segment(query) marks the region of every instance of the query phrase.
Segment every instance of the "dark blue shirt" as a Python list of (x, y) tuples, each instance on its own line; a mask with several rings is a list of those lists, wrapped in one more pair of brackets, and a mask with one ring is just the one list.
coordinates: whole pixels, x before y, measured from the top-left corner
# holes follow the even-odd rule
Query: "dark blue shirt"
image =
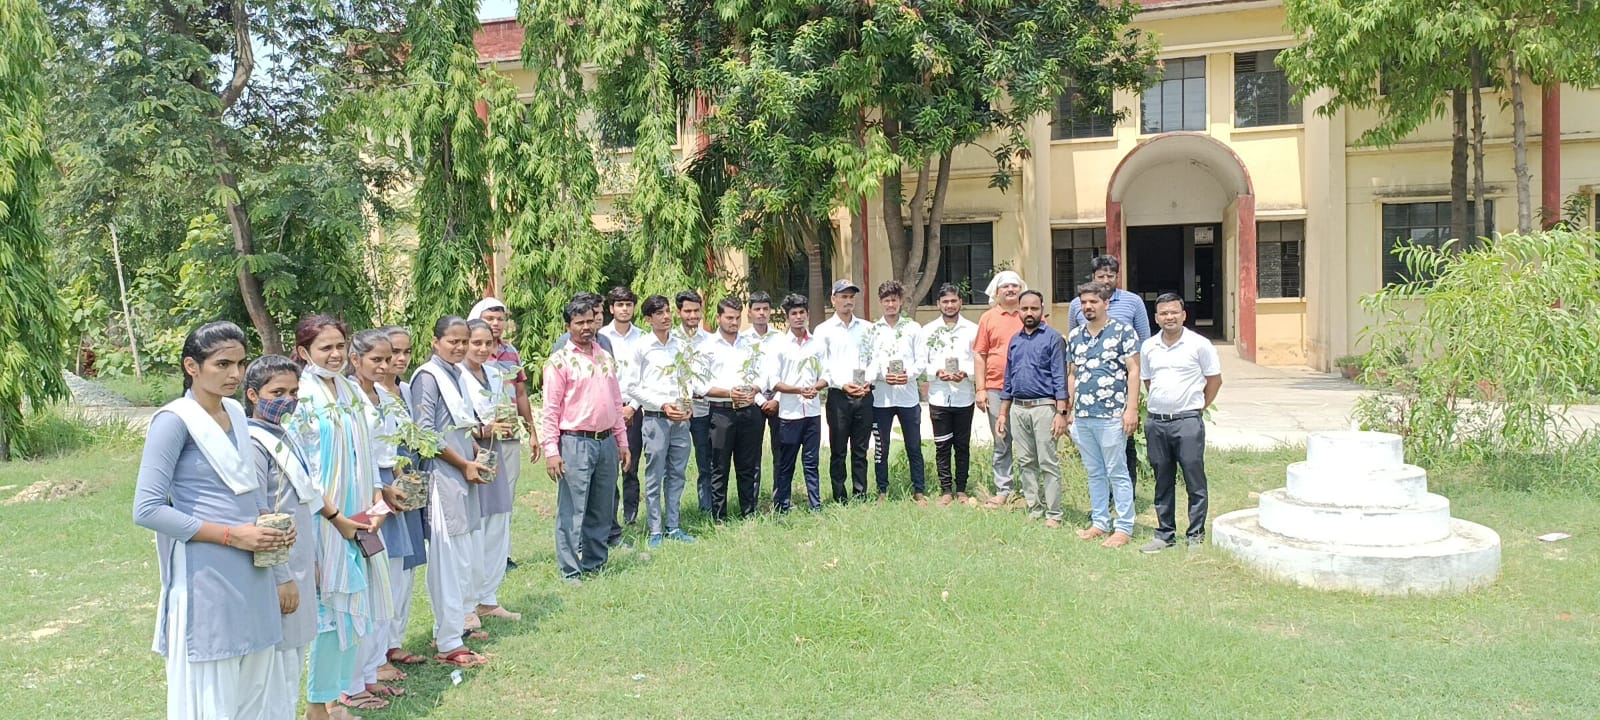
[(1062, 335), (1050, 326), (1042, 323), (1031, 333), (1025, 328), (1011, 338), (1008, 347), (1003, 387), (1000, 393), (1000, 400), (1052, 399), (1063, 401), (1067, 400), (1066, 363), (1065, 344)]

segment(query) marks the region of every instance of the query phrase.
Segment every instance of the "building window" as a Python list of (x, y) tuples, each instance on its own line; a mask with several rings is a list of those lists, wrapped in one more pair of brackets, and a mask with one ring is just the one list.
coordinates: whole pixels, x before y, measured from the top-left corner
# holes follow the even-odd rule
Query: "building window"
[(1092, 273), (1091, 264), (1094, 257), (1106, 254), (1106, 229), (1102, 227), (1058, 229), (1052, 231), (1053, 261), (1053, 303), (1069, 303), (1076, 295), (1076, 286), (1089, 280)]
[(1058, 98), (1052, 113), (1052, 140), (1096, 138), (1112, 137), (1115, 118), (1109, 107), (1102, 109), (1096, 108), (1075, 86), (1069, 86)]
[(1147, 134), (1180, 131), (1199, 131), (1205, 129), (1206, 100), (1205, 57), (1165, 59), (1158, 80), (1143, 94), (1141, 102), (1141, 132)]
[[(946, 223), (941, 226), (941, 256), (935, 279), (922, 305), (935, 305), (938, 288), (945, 283), (953, 283), (962, 289), (965, 302), (971, 304), (987, 304), (990, 298), (983, 292), (994, 273), (993, 250), (993, 223), (970, 223), (956, 224)], [(908, 239), (911, 231), (908, 226), (906, 231)]]
[(1304, 244), (1305, 224), (1304, 220), (1257, 222), (1257, 293), (1259, 298), (1296, 298), (1304, 296), (1303, 276), (1304, 270)]
[[(1404, 262), (1393, 254), (1394, 249), (1404, 243), (1440, 247), (1451, 238), (1451, 202), (1442, 202), (1394, 203), (1384, 204), (1382, 213), (1383, 249), (1382, 267), (1384, 284), (1409, 282)], [(1494, 232), (1493, 202), (1489, 201), (1485, 208), (1485, 234)], [(1474, 213), (1474, 203), (1468, 202), (1468, 214)]]
[(1284, 70), (1275, 63), (1280, 50), (1270, 50), (1234, 54), (1235, 104), (1235, 127), (1258, 127), (1301, 123), (1303, 119), (1302, 108), (1292, 100), (1295, 89), (1289, 81)]

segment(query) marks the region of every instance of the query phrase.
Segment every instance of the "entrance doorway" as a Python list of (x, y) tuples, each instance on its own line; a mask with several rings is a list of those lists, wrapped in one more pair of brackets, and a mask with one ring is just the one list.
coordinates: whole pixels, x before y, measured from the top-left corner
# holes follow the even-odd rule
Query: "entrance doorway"
[(1188, 327), (1212, 339), (1227, 340), (1218, 281), (1223, 277), (1221, 239), (1221, 225), (1214, 223), (1131, 227), (1127, 228), (1126, 283), (1128, 289), (1143, 299), (1154, 332), (1154, 300), (1163, 292), (1176, 292), (1186, 300)]

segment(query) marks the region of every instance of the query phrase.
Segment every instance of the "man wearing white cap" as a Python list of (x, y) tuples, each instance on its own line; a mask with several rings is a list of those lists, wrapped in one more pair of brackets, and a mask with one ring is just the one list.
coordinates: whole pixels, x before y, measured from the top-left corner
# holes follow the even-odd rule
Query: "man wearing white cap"
[(833, 284), (831, 297), (835, 315), (816, 327), (815, 334), (822, 343), (824, 377), (830, 383), (825, 404), (830, 446), (830, 480), (835, 502), (845, 502), (848, 498), (846, 487), (846, 451), (849, 456), (849, 476), (853, 493), (857, 499), (865, 499), (867, 492), (867, 447), (873, 431), (874, 421), (871, 378), (876, 374), (873, 361), (875, 326), (853, 313), (859, 288), (849, 279), (839, 279)]
[(1012, 496), (1012, 439), (1010, 435), (1000, 436), (996, 431), (1000, 408), (999, 392), (1003, 389), (1008, 348), (1011, 340), (1022, 328), (1019, 304), (1020, 294), (1028, 288), (1018, 274), (1012, 271), (1001, 271), (992, 279), (985, 292), (993, 306), (981, 316), (973, 345), (974, 376), (978, 383), (976, 390), (976, 407), (987, 414), (994, 439), (994, 459), (993, 466), (995, 493), (986, 505), (991, 508), (1000, 508)]

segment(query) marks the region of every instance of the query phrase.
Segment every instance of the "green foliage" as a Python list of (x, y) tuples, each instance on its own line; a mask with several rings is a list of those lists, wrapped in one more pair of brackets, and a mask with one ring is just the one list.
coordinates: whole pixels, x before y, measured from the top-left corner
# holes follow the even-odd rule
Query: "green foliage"
[(24, 402), (36, 409), (68, 395), (62, 372), (66, 362), (66, 316), (46, 272), (49, 242), (41, 226), (39, 214), (39, 184), (52, 170), (45, 139), (45, 105), (51, 94), (43, 64), (53, 49), (44, 16), (35, 0), (0, 0), (0, 463), (9, 458), (13, 438), (22, 426)]
[(1529, 235), (1506, 235), (1468, 247), (1402, 246), (1396, 249), (1414, 280), (1386, 288), (1361, 300), (1364, 308), (1375, 320), (1362, 335), (1368, 347), (1364, 378), (1381, 389), (1358, 403), (1357, 417), (1365, 426), (1399, 433), (1406, 438), (1408, 455), (1420, 465), (1452, 456), (1475, 462), (1540, 456), (1559, 459), (1595, 438), (1572, 424), (1568, 409), (1600, 388), (1600, 284), (1600, 244), (1594, 234), (1561, 230)]

